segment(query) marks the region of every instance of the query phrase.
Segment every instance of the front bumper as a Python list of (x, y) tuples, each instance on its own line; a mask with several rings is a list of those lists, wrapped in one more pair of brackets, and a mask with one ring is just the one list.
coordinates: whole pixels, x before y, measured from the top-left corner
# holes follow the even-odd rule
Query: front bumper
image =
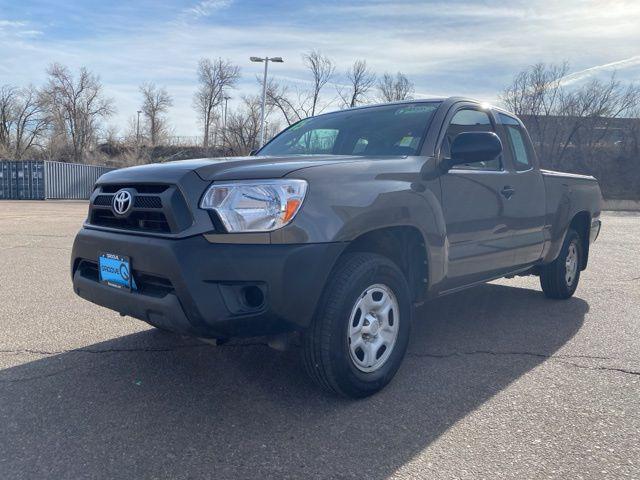
[(600, 219), (593, 219), (591, 223), (590, 234), (590, 240), (589, 238), (590, 243), (591, 243), (595, 242), (599, 235), (601, 227), (601, 223)]
[[(84, 228), (76, 236), (73, 248), (71, 263), (74, 292), (81, 297), (97, 304), (175, 332), (203, 337), (218, 338), (261, 335), (303, 328), (308, 326), (331, 269), (344, 247), (345, 243), (289, 244), (212, 244), (200, 235), (183, 239), (167, 239), (109, 232)], [(98, 283), (97, 258), (103, 251), (130, 257), (133, 274), (139, 289), (131, 292), (117, 289)], [(257, 288), (264, 295), (249, 305), (239, 297), (246, 287)]]

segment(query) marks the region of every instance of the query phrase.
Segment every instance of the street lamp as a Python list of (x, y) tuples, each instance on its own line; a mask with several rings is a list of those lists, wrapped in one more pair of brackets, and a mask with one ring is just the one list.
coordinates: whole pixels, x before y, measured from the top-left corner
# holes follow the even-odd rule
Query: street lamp
[(258, 57), (252, 56), (249, 61), (258, 63), (265, 62), (263, 85), (262, 100), (261, 113), (260, 136), (260, 147), (264, 146), (265, 136), (265, 116), (266, 94), (267, 74), (268, 66), (268, 62), (283, 63), (283, 59), (280, 57)]
[(137, 112), (137, 120), (136, 135), (137, 143), (139, 146), (140, 142), (140, 115), (142, 112), (143, 111), (139, 110)]
[(229, 101), (231, 97), (225, 95), (223, 98), (225, 103), (224, 104), (223, 121), (223, 125), (226, 130), (227, 122), (227, 115), (228, 99)]
[(231, 97), (227, 95), (223, 95), (224, 104), (223, 111), (223, 127), (222, 131), (223, 135), (223, 148), (226, 148), (227, 142), (226, 136), (227, 126), (227, 117), (228, 101)]

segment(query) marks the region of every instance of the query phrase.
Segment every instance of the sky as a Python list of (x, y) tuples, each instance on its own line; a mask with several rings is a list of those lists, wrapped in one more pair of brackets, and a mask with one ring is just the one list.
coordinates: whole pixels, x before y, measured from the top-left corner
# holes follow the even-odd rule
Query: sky
[[(192, 104), (198, 60), (203, 57), (229, 59), (241, 67), (242, 80), (232, 93), (231, 108), (242, 96), (261, 92), (255, 76), (261, 74), (261, 65), (249, 62), (248, 56), (283, 56), (285, 63), (270, 65), (270, 75), (292, 84), (303, 82), (306, 76), (301, 55), (313, 48), (334, 59), (337, 67), (336, 84), (344, 83), (344, 72), (355, 59), (364, 59), (376, 73), (403, 71), (415, 84), (417, 97), (464, 95), (495, 103), (499, 94), (517, 72), (536, 62), (570, 62), (571, 71), (566, 83), (576, 84), (615, 73), (620, 81), (640, 83), (640, 0), (487, 1), (455, 0), (445, 1), (379, 0), (354, 1), (324, 0), (176, 0), (166, 1), (138, 0), (0, 0), (0, 85), (43, 84), (48, 64), (59, 62), (75, 69), (85, 66), (101, 77), (106, 95), (114, 100), (117, 112), (108, 122), (123, 129), (140, 107), (139, 85), (150, 80), (166, 88), (175, 100), (169, 116), (176, 135), (199, 135), (200, 129)], [(329, 85), (326, 96), (334, 96), (335, 86)]]

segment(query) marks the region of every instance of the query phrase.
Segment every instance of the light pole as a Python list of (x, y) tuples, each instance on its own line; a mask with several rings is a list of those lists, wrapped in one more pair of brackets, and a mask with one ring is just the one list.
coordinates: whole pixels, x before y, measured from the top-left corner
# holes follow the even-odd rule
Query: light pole
[(137, 122), (136, 133), (137, 143), (139, 146), (140, 142), (140, 115), (142, 112), (143, 111), (139, 110), (137, 112)]
[(228, 96), (224, 96), (223, 98), (225, 102), (224, 106), (223, 119), (223, 125), (226, 130), (227, 124), (227, 114), (228, 100), (232, 97)]
[(283, 63), (283, 59), (280, 57), (253, 57), (249, 57), (252, 62), (264, 62), (265, 64), (263, 82), (262, 102), (261, 111), (260, 138), (260, 147), (264, 146), (265, 134), (265, 117), (266, 95), (267, 74), (269, 61), (277, 63)]
[(223, 97), (224, 102), (223, 117), (223, 131), (222, 129), (223, 138), (222, 143), (223, 141), (223, 148), (227, 149), (226, 148), (227, 140), (226, 141), (227, 120), (227, 116), (228, 100), (232, 97), (225, 95)]

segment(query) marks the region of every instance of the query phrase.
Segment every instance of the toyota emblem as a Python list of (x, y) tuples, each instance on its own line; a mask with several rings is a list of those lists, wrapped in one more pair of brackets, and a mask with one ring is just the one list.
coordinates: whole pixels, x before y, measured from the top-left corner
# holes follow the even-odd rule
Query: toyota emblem
[(125, 190), (120, 190), (114, 195), (112, 205), (113, 211), (118, 215), (126, 215), (129, 211), (133, 205), (133, 201), (132, 195), (129, 191)]

